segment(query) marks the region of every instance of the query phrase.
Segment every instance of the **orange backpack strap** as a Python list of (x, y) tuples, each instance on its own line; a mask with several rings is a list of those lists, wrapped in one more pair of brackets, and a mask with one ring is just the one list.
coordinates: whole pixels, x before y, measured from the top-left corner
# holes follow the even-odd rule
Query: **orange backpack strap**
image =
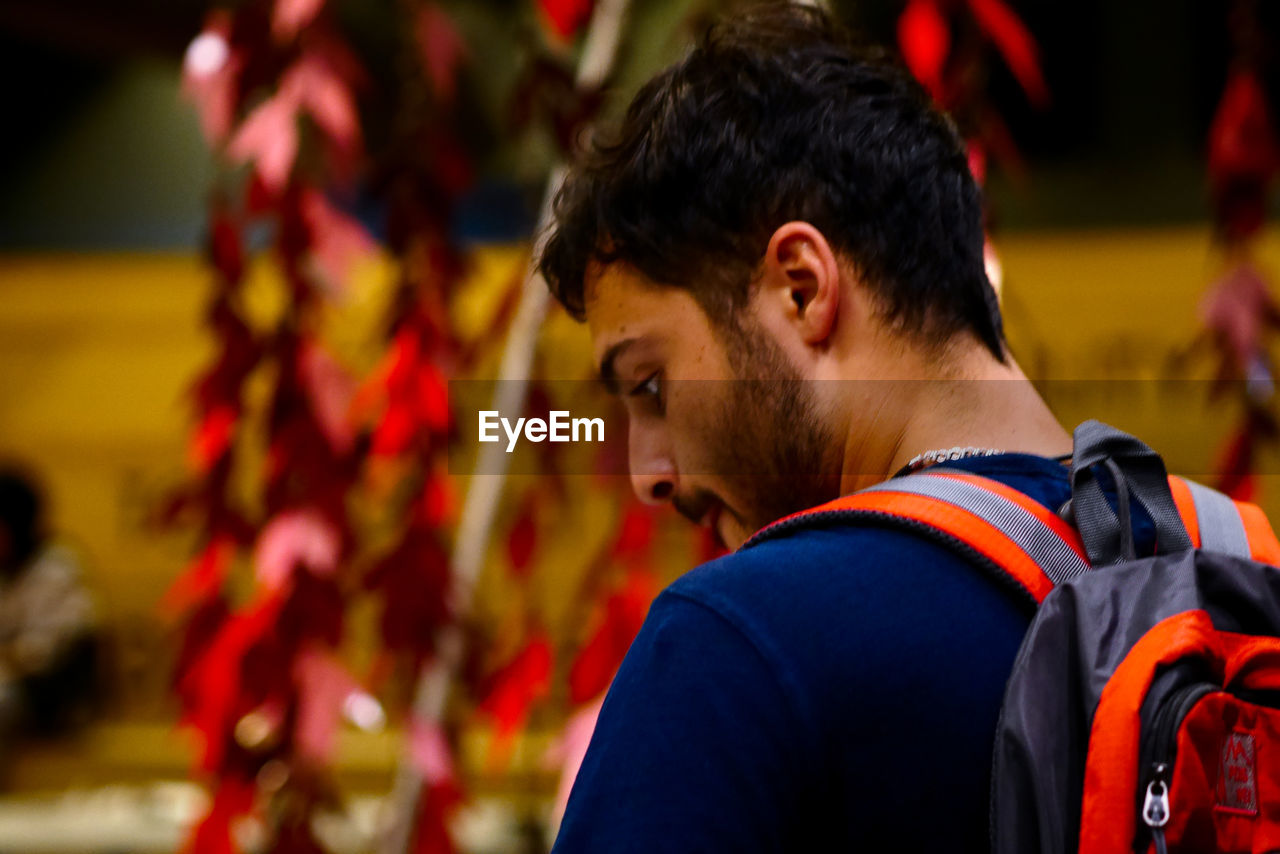
[(759, 531), (744, 547), (799, 528), (829, 524), (864, 524), (907, 529), (928, 537), (996, 570), (1039, 604), (1055, 585), (1090, 568), (1081, 541), (1075, 530), (1040, 503), (999, 482), (973, 474), (935, 469), (928, 472), (896, 478), (862, 491), (782, 519)]
[(1174, 500), (1194, 547), (1255, 560), (1274, 565), (1280, 565), (1280, 543), (1261, 509), (1252, 503), (1234, 501), (1224, 494), (1203, 485), (1171, 475), (1169, 481)]

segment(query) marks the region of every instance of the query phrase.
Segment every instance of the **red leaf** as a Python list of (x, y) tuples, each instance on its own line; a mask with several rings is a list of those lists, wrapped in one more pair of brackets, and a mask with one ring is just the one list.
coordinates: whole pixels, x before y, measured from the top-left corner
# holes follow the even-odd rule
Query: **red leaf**
[(1249, 175), (1263, 183), (1273, 178), (1280, 163), (1276, 137), (1263, 88), (1255, 75), (1245, 71), (1237, 71), (1229, 79), (1214, 117), (1209, 136), (1209, 166), (1212, 177), (1219, 180), (1242, 174)]
[(444, 782), (424, 788), (412, 849), (415, 854), (455, 854), (456, 850), (448, 829), (451, 818), (462, 800), (462, 794), (457, 785), (451, 782)]
[(426, 362), (419, 368), (417, 389), (418, 401), (418, 413), (422, 423), (430, 430), (438, 433), (447, 431), (451, 421), (447, 385), (442, 371), (432, 363)]
[(310, 571), (295, 573), (292, 589), (280, 612), (275, 628), (274, 638), (289, 656), (305, 642), (315, 642), (331, 647), (338, 647), (342, 640), (347, 601), (336, 579), (332, 577), (321, 577)]
[(899, 46), (905, 63), (912, 73), (937, 101), (941, 102), (943, 91), (942, 73), (950, 50), (950, 33), (948, 24), (935, 0), (910, 0), (898, 20), (897, 26)]
[(246, 699), (242, 694), (241, 667), (249, 650), (271, 634), (283, 603), (280, 596), (267, 596), (223, 622), (214, 638), (182, 677), (178, 686), (180, 695), (186, 700), (185, 722), (194, 727), (203, 739), (201, 766), (210, 771), (220, 768), (236, 720), (245, 709)]
[(357, 380), (322, 347), (314, 342), (305, 341), (299, 351), (299, 375), (317, 422), (333, 450), (338, 453), (345, 453), (351, 449), (355, 438), (355, 429), (351, 415), (351, 409), (358, 385)]
[(655, 593), (653, 578), (646, 572), (634, 570), (629, 573), (624, 586), (609, 596), (603, 607), (599, 624), (571, 667), (569, 679), (571, 703), (579, 704), (601, 695), (612, 679), (642, 625)]
[(325, 0), (276, 0), (272, 14), (271, 26), (274, 37), (282, 43), (292, 40), (303, 28), (312, 23), (323, 7)]
[(238, 77), (244, 62), (242, 54), (230, 44), (231, 20), (226, 11), (218, 10), (209, 15), (204, 29), (190, 44), (183, 59), (182, 93), (195, 106), (206, 140), (213, 146), (221, 146), (230, 131), (236, 107)]
[(589, 20), (593, 4), (592, 0), (538, 0), (538, 5), (555, 35), (561, 39), (569, 39)]
[(209, 252), (211, 262), (226, 282), (238, 282), (243, 274), (245, 262), (243, 245), (239, 226), (224, 203), (218, 202), (213, 207), (211, 218), (209, 236)]
[(375, 429), (371, 444), (371, 452), (374, 456), (391, 457), (401, 455), (409, 448), (416, 433), (416, 423), (408, 404), (396, 401), (389, 406)]
[(1216, 469), (1219, 473), (1215, 483), (1215, 487), (1237, 501), (1252, 501), (1256, 492), (1256, 476), (1252, 471), (1255, 445), (1254, 436), (1246, 426), (1230, 437), (1219, 453)]
[(272, 213), (277, 201), (278, 193), (273, 189), (267, 187), (259, 173), (254, 172), (249, 181), (245, 201), (247, 213), (255, 216), (264, 214)]
[(298, 134), (295, 120), (297, 103), (278, 94), (257, 106), (242, 123), (228, 147), (228, 154), (235, 162), (250, 162), (254, 164), (256, 175), (260, 178), (263, 188), (273, 196), (278, 196), (287, 184), (298, 150)]
[(180, 614), (186, 612), (195, 605), (219, 592), (226, 574), (226, 570), (235, 551), (235, 543), (228, 537), (214, 537), (171, 585), (162, 597), (160, 606), (163, 611), (170, 614)]
[(620, 521), (617, 538), (611, 554), (617, 560), (630, 560), (646, 558), (650, 552), (655, 532), (654, 510), (635, 501), (627, 506)]
[(1014, 11), (1001, 0), (968, 0), (970, 9), (979, 26), (992, 42), (1032, 103), (1039, 107), (1046, 107), (1049, 101), (1049, 92), (1041, 70), (1036, 42), (1030, 32)]
[(981, 128), (980, 136), (985, 157), (993, 162), (999, 162), (1005, 172), (1016, 179), (1026, 175), (1027, 168), (1014, 140), (1013, 134), (999, 113), (987, 104), (978, 108), (980, 115), (978, 122)]
[(437, 3), (428, 3), (419, 10), (416, 21), (415, 34), (424, 69), (436, 95), (441, 100), (447, 102), (452, 100), (455, 92), (457, 68), (466, 55), (465, 45), (447, 13)]
[(1273, 445), (1280, 430), (1268, 404), (1250, 403), (1246, 409), (1244, 421), (1223, 448), (1217, 461), (1218, 478), (1215, 486), (1235, 500), (1257, 502), (1260, 483), (1255, 470), (1258, 451), (1265, 445)]
[(981, 141), (977, 139), (970, 139), (966, 141), (969, 167), (975, 181), (980, 187), (984, 185), (988, 170), (987, 155), (985, 148)]
[(495, 736), (490, 757), (494, 762), (505, 755), (516, 732), (523, 727), (535, 702), (546, 695), (549, 689), (552, 663), (552, 653), (550, 643), (544, 635), (538, 633), (513, 659), (494, 676), (490, 693), (479, 705), (479, 710), (493, 718), (495, 725)]
[(1229, 80), (1211, 126), (1209, 137), (1209, 171), (1219, 229), (1231, 240), (1243, 239), (1257, 232), (1265, 222), (1270, 190), (1280, 164), (1280, 147), (1268, 108), (1266, 96), (1258, 79), (1248, 71), (1237, 71)]
[(239, 850), (232, 837), (231, 826), (233, 819), (249, 812), (252, 808), (255, 791), (253, 783), (233, 777), (224, 777), (220, 780), (208, 813), (195, 827), (184, 849), (188, 854), (236, 854)]
[(312, 252), (323, 282), (334, 295), (345, 293), (353, 265), (361, 258), (370, 256), (376, 248), (375, 242), (358, 220), (336, 209), (319, 192), (307, 191), (302, 198), (302, 212), (312, 232)]
[(197, 428), (189, 446), (188, 455), (190, 464), (198, 473), (205, 473), (229, 450), (234, 436), (238, 413), (231, 405), (219, 405), (207, 413)]
[(429, 137), (426, 144), (427, 157), (434, 170), (434, 177), (439, 183), (442, 190), (451, 198), (455, 198), (468, 189), (472, 182), (474, 174), (469, 151), (460, 144), (452, 135), (436, 132)]
[(314, 50), (305, 55), (287, 71), (281, 81), (280, 92), (287, 102), (299, 105), (306, 110), (316, 124), (341, 151), (352, 152), (358, 146), (361, 138), (359, 118), (355, 102), (348, 85), (322, 56)]
[(331, 854), (331, 849), (320, 843), (314, 835), (312, 822), (307, 819), (317, 809), (313, 807), (305, 811), (301, 810), (291, 815), (276, 828), (271, 847), (271, 854)]
[(190, 709), (193, 705), (191, 699), (179, 690), (188, 674), (220, 632), (230, 613), (225, 597), (221, 595), (213, 595), (200, 602), (190, 614), (183, 629), (181, 641), (173, 671), (173, 683), (183, 709)]
[(294, 745), (301, 755), (321, 765), (328, 764), (332, 759), (336, 737), (341, 721), (344, 702), (360, 686), (334, 655), (313, 649), (306, 649), (294, 661), (294, 677), (298, 686), (298, 709), (294, 735)]
[(1200, 305), (1201, 317), (1221, 348), (1235, 377), (1245, 377), (1250, 365), (1263, 348), (1263, 333), (1266, 327), (1275, 324), (1280, 317), (1280, 309), (1271, 295), (1265, 280), (1259, 271), (1247, 262), (1234, 268), (1212, 285)]
[(419, 336), (415, 330), (406, 326), (397, 333), (389, 351), (389, 361), (386, 380), (388, 387), (405, 387), (412, 376), (419, 356), (420, 346)]
[(381, 632), (384, 646), (397, 653), (406, 653), (419, 660), (433, 648), (436, 630), (452, 616), (448, 598), (450, 580), (448, 555), (434, 529), (412, 524), (401, 541), (368, 572), (364, 580), (364, 588), (379, 594), (382, 604)]
[[(232, 413), (238, 411), (242, 383), (255, 367), (261, 355), (261, 348), (250, 330), (224, 303), (214, 309), (209, 322), (221, 348), (216, 360), (197, 380), (192, 389), (198, 410), (209, 418), (219, 409)], [(214, 429), (216, 422), (208, 424), (213, 433), (198, 441), (216, 444), (224, 425)], [(201, 444), (197, 457), (216, 461), (217, 455), (208, 457), (214, 448)]]
[(422, 522), (429, 527), (436, 528), (444, 526), (456, 517), (458, 506), (458, 497), (453, 481), (444, 474), (437, 473), (429, 476), (425, 485), (420, 506), (420, 517)]
[(331, 576), (337, 569), (341, 548), (340, 535), (329, 522), (316, 512), (309, 510), (294, 510), (280, 513), (265, 526), (259, 539), (254, 554), (255, 572), (260, 583), (268, 590), (282, 590), (290, 580), (296, 568), (304, 567), (319, 576)]
[(436, 721), (414, 716), (410, 723), (408, 746), (408, 758), (427, 785), (435, 785), (455, 781), (456, 777), (451, 749), (443, 730)]
[(527, 576), (530, 568), (537, 541), (537, 528), (531, 501), (526, 501), (508, 535), (507, 546), (508, 556), (512, 571), (518, 576)]
[[(372, 453), (382, 456), (394, 456), (407, 450), (422, 429), (443, 433), (449, 428), (451, 421), (446, 380), (440, 369), (425, 358), (421, 351), (418, 332), (406, 327), (398, 333), (384, 362), (375, 375), (384, 377), (386, 408), (374, 432)], [(360, 407), (369, 409), (368, 400), (373, 394), (362, 390)]]

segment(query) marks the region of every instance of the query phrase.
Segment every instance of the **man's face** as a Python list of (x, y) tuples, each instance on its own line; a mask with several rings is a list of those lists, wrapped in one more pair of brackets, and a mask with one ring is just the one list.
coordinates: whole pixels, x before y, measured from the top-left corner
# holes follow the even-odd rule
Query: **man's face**
[(778, 518), (838, 496), (842, 447), (823, 425), (811, 384), (805, 382), (771, 336), (744, 315), (740, 329), (726, 330), (713, 323), (690, 294), (682, 289), (655, 286), (630, 268), (613, 263), (592, 280), (585, 311), (602, 380), (622, 398), (628, 414), (630, 467), (633, 486), (642, 501), (669, 501), (690, 520), (712, 528), (725, 545), (735, 549), (759, 528)]

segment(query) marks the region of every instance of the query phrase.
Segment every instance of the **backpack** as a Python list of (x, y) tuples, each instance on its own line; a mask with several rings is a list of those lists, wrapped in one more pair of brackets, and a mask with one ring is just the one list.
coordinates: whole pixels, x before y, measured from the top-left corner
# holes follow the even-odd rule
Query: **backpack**
[[(1280, 569), (1280, 545), (1260, 509), (1167, 473), (1160, 457), (1138, 439), (1091, 420), (1075, 430), (1070, 502), (1057, 513), (998, 481), (940, 466), (889, 481), (774, 523), (757, 534), (752, 543), (802, 527), (855, 524), (904, 529), (944, 545), (1021, 599), (1035, 613), (1006, 688), (995, 741), (991, 810), (992, 843), (995, 854), (1122, 854), (1126, 851), (1280, 853)], [(1155, 528), (1156, 555), (1137, 556), (1132, 527), (1134, 500), (1140, 504)]]

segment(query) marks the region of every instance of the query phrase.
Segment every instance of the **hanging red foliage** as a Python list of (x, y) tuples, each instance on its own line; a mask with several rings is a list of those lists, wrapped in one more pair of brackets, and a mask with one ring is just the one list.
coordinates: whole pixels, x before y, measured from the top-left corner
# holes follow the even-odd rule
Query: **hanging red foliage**
[(574, 661), (569, 674), (570, 702), (576, 705), (587, 702), (601, 695), (608, 686), (640, 629), (656, 591), (657, 585), (651, 573), (638, 567), (627, 572), (623, 585), (607, 597), (597, 618), (592, 620), (596, 627)]
[(195, 606), (218, 594), (222, 589), (227, 570), (236, 548), (236, 543), (226, 536), (219, 536), (210, 541), (199, 554), (175, 580), (161, 598), (161, 608), (164, 613), (172, 617), (184, 616)]
[(195, 828), (186, 848), (187, 854), (238, 854), (240, 847), (234, 840), (232, 832), (232, 821), (249, 811), (253, 805), (255, 794), (255, 786), (251, 781), (229, 777), (222, 780), (216, 789), (210, 810)]
[(1233, 72), (1229, 79), (1210, 128), (1208, 143), (1208, 168), (1216, 221), (1225, 240), (1232, 242), (1243, 240), (1257, 233), (1265, 222), (1267, 205), (1280, 162), (1280, 148), (1264, 90), (1255, 73), (1243, 67)]
[(418, 821), (411, 850), (415, 854), (452, 854), (456, 851), (449, 829), (450, 820), (462, 800), (462, 792), (453, 781), (442, 781), (424, 787), (422, 795)]
[(594, 0), (538, 0), (538, 5), (553, 34), (561, 39), (568, 39), (575, 35), (589, 19)]
[(951, 37), (949, 25), (936, 0), (909, 0), (898, 20), (898, 41), (904, 62), (912, 73), (939, 103), (944, 101), (943, 71), (951, 49)]
[(537, 527), (535, 513), (536, 502), (535, 494), (531, 492), (526, 498), (507, 537), (507, 551), (510, 567), (517, 576), (526, 577), (531, 569), (537, 541)]
[(1280, 161), (1280, 145), (1256, 64), (1263, 54), (1258, 51), (1256, 8), (1251, 2), (1235, 2), (1228, 14), (1237, 53), (1208, 135), (1208, 172), (1215, 226), (1229, 265), (1226, 272), (1211, 286), (1201, 305), (1201, 315), (1210, 340), (1219, 354), (1213, 397), (1235, 388), (1244, 410), (1241, 422), (1227, 440), (1218, 457), (1216, 486), (1234, 497), (1254, 498), (1259, 484), (1253, 472), (1260, 446), (1275, 443), (1277, 428), (1270, 411), (1275, 395), (1275, 378), (1268, 340), (1280, 323), (1280, 312), (1263, 272), (1252, 260), (1251, 244), (1263, 226)]
[(629, 502), (621, 515), (615, 541), (611, 551), (612, 557), (616, 560), (628, 563), (643, 562), (649, 560), (656, 532), (657, 514), (654, 508), (634, 501)]
[[(283, 603), (283, 596), (273, 595), (262, 598), (248, 608), (230, 615), (222, 622), (203, 650), (181, 675), (177, 688), (184, 709), (183, 720), (197, 731), (203, 743), (200, 763), (202, 770), (218, 773), (228, 752), (228, 742), (233, 741), (236, 721), (266, 700), (271, 691), (271, 683), (254, 685), (255, 691), (244, 690), (242, 667), (251, 651), (270, 634)], [(277, 683), (279, 689), (284, 690), (284, 683)]]
[(382, 643), (386, 649), (411, 660), (415, 672), (423, 659), (433, 651), (436, 633), (453, 616), (447, 598), (450, 579), (448, 555), (436, 530), (415, 518), (397, 545), (371, 568), (363, 580), (364, 589), (377, 594), (382, 604), (380, 627)]
[[(947, 110), (958, 122), (969, 146), (971, 167), (979, 184), (985, 180), (988, 157), (997, 159), (1016, 173), (1021, 170), (1021, 159), (1003, 119), (988, 102), (983, 85), (986, 78), (985, 57), (991, 48), (1008, 68), (1031, 103), (1040, 109), (1048, 106), (1050, 98), (1035, 39), (1016, 12), (1002, 0), (909, 0), (897, 22), (898, 45), (907, 66), (943, 109)], [(962, 18), (972, 26), (960, 26)]]
[(417, 13), (415, 23), (415, 34), (423, 67), (432, 86), (436, 97), (445, 102), (452, 102), (456, 89), (456, 80), (459, 67), (466, 57), (466, 46), (451, 19), (437, 3), (425, 3)]
[(995, 47), (1031, 102), (1036, 106), (1045, 107), (1049, 101), (1049, 92), (1040, 67), (1039, 51), (1034, 38), (1018, 16), (1003, 0), (968, 0), (969, 9), (982, 32)]
[(272, 33), (280, 42), (286, 42), (295, 38), (303, 28), (312, 23), (324, 6), (326, 0), (280, 0), (274, 5), (271, 23)]
[(524, 725), (535, 702), (545, 696), (549, 690), (553, 656), (550, 642), (542, 632), (534, 632), (526, 645), (490, 678), (491, 687), (478, 707), (480, 712), (490, 717), (495, 725), (494, 745), (490, 757), (505, 757), (515, 735)]
[(382, 413), (373, 434), (371, 451), (375, 456), (390, 457), (403, 455), (434, 435), (447, 433), (451, 425), (447, 385), (443, 372), (422, 346), (423, 331), (407, 322), (395, 336), (382, 365), (374, 373), (371, 386), (362, 392), (359, 407), (363, 409), (373, 408), (375, 400), (381, 400)]
[[(206, 319), (216, 354), (194, 385), (195, 426), (189, 452), (197, 482), (174, 501), (169, 517), (188, 519), (199, 513), (205, 546), (164, 597), (164, 607), (187, 620), (175, 680), (185, 722), (202, 737), (200, 769), (214, 779), (213, 808), (189, 840), (194, 854), (237, 850), (233, 825), (263, 797), (292, 806), (262, 811), (267, 849), (279, 852), (317, 852), (310, 813), (334, 798), (325, 775), (345, 703), (360, 688), (339, 657), (351, 592), (357, 589), (382, 600), (382, 633), (390, 654), (418, 665), (430, 653), (434, 633), (447, 620), (448, 566), (438, 530), (453, 514), (441, 456), (451, 423), (442, 367), (450, 344), (440, 297), (461, 268), (449, 263), (448, 206), (470, 179), (464, 148), (451, 141), (451, 124), (415, 101), (415, 124), (433, 141), (404, 162), (383, 154), (387, 169), (376, 178), (396, 185), (390, 229), (405, 237), (392, 248), (409, 260), (421, 245), (436, 245), (427, 274), (406, 259), (406, 298), (392, 303), (394, 342), (380, 372), (362, 384), (322, 342), (322, 305), (344, 296), (357, 263), (378, 249), (364, 224), (344, 206), (354, 182), (368, 182), (365, 121), (355, 95), (368, 79), (322, 0), (251, 0), (214, 13), (188, 53), (183, 88), (196, 104), (208, 141), (227, 164), (248, 166), (245, 180), (230, 172), (212, 205), (208, 254), (214, 289)], [(348, 513), (370, 455), (395, 456), (405, 464), (404, 533), (399, 543), (357, 578), (360, 532)], [(247, 262), (243, 233), (251, 228), (272, 237), (269, 259), (285, 288), (284, 307), (266, 328), (250, 328), (241, 295)], [(444, 102), (463, 51), (442, 10), (433, 9), (425, 46), (406, 30), (406, 49), (430, 51), (428, 69), (396, 85), (431, 87)], [(253, 591), (241, 606), (224, 588), (237, 554), (251, 556)], [(254, 779), (269, 760), (286, 770), (278, 791), (259, 792)], [(265, 433), (266, 455), (258, 471), (245, 471), (247, 437)], [(247, 411), (246, 386), (261, 377), (267, 388), (265, 411)], [(237, 506), (245, 489), (231, 477), (236, 470), (256, 488), (249, 512)], [(437, 165), (423, 152), (448, 151)], [(361, 409), (361, 387), (374, 405)]]
[(1271, 294), (1265, 279), (1255, 266), (1243, 261), (1211, 285), (1200, 306), (1201, 319), (1213, 338), (1221, 357), (1217, 376), (1220, 384), (1241, 378), (1258, 377), (1260, 372), (1270, 373), (1269, 360), (1266, 354), (1264, 335), (1280, 326), (1280, 308)]

